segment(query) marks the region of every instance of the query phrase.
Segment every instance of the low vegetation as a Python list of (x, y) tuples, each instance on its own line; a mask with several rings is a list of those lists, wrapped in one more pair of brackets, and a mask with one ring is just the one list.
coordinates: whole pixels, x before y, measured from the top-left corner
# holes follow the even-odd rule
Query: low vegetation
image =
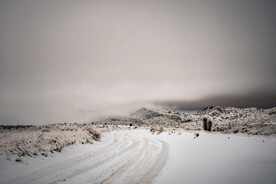
[(23, 162), (20, 158), (25, 156), (32, 157), (42, 156), (47, 157), (56, 152), (61, 152), (65, 147), (76, 144), (93, 144), (94, 141), (100, 141), (101, 137), (101, 134), (93, 128), (88, 126), (83, 127), (79, 127), (76, 125), (55, 125), (51, 126), (39, 128), (35, 130), (15, 130), (17, 129), (3, 131), (0, 135), (0, 155), (4, 156), (8, 159), (13, 160), (17, 162)]
[(203, 118), (203, 129), (206, 131), (212, 131), (212, 127), (213, 123), (212, 121), (207, 119), (208, 118)]

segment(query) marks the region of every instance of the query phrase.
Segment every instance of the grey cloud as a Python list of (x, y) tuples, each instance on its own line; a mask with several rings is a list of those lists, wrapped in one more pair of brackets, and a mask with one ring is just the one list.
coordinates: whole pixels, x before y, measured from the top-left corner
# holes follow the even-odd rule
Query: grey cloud
[(274, 92), (274, 94), (268, 93), (251, 93), (253, 94), (239, 95), (224, 95), (212, 96), (195, 100), (193, 101), (174, 100), (168, 101), (156, 101), (153, 103), (164, 108), (171, 108), (173, 109), (182, 111), (183, 110), (198, 110), (204, 107), (213, 106), (231, 106), (244, 108), (245, 107), (271, 108), (276, 106), (276, 96)]
[(276, 5), (274, 1), (119, 1), (42, 1), (24, 0), (20, 1), (0, 1), (0, 121), (7, 121), (27, 123), (65, 121), (84, 121), (100, 114), (124, 113), (143, 106), (152, 106), (155, 101), (195, 101), (223, 95), (243, 96), (247, 94), (275, 94), (276, 88), (275, 60), (276, 30), (275, 19)]

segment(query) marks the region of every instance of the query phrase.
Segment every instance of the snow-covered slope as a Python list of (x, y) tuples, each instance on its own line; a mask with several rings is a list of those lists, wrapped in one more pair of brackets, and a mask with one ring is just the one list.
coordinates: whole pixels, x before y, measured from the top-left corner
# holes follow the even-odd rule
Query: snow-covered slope
[(117, 125), (149, 126), (159, 126), (177, 128), (183, 128), (187, 130), (202, 130), (202, 123), (203, 117), (213, 121), (213, 131), (225, 133), (240, 133), (258, 135), (276, 135), (276, 108), (267, 109), (247, 108), (221, 107), (217, 106), (205, 107), (196, 114), (180, 112), (165, 110), (151, 110), (143, 108), (133, 113), (129, 116), (123, 116), (111, 117), (100, 120), (94, 123), (96, 124)]

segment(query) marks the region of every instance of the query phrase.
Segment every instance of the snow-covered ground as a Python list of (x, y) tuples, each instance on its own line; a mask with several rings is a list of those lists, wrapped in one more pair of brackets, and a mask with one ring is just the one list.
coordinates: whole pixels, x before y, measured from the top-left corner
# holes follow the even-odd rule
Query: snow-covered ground
[(194, 135), (192, 133), (172, 134), (168, 137), (167, 133), (163, 133), (157, 136), (159, 140), (165, 140), (169, 147), (169, 152), (167, 162), (165, 166), (158, 176), (154, 181), (154, 183), (185, 183), (194, 184), (211, 183), (226, 184), (224, 183), (235, 184), (255, 184), (263, 183), (271, 184), (276, 182), (276, 138), (253, 137), (233, 135), (217, 134), (210, 134), (202, 132), (196, 139), (193, 139)]
[(276, 138), (272, 138), (256, 136), (252, 137), (235, 135), (215, 134), (199, 132), (200, 136), (194, 139), (194, 133), (182, 132), (164, 132), (158, 135), (152, 134), (147, 130), (125, 130), (123, 131), (114, 131), (104, 133), (101, 141), (93, 144), (87, 144), (83, 145), (79, 144), (70, 146), (63, 149), (61, 153), (57, 152), (51, 157), (27, 157), (24, 163), (20, 163), (12, 162), (6, 159), (0, 158), (0, 183), (152, 183), (251, 183), (275, 183), (276, 179)]

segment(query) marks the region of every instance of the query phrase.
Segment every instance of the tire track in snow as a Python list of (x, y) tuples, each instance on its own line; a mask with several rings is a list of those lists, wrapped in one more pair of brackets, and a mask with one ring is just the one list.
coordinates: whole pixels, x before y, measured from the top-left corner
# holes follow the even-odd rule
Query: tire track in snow
[(10, 183), (74, 183), (78, 181), (81, 183), (103, 183), (107, 184), (116, 183), (151, 183), (161, 170), (163, 167), (167, 159), (168, 145), (163, 141), (156, 139), (151, 135), (144, 132), (122, 131), (124, 132), (117, 132), (114, 136), (114, 140), (102, 147), (98, 147), (98, 149), (92, 149), (87, 152), (47, 168), (39, 170), (26, 176), (17, 178), (14, 180), (7, 182)]
[(126, 164), (114, 173), (113, 174), (110, 178), (103, 183), (105, 184), (111, 184), (115, 182), (117, 180), (126, 172), (136, 163), (139, 158), (142, 158), (140, 157), (144, 155), (142, 154), (146, 151), (145, 148), (148, 144), (148, 139), (144, 138), (143, 142), (143, 146), (141, 150), (139, 151), (137, 155), (134, 155), (134, 157), (132, 157), (130, 161), (126, 162), (128, 163)]
[[(106, 180), (98, 183), (110, 184), (111, 183), (151, 183), (152, 181), (158, 174), (166, 163), (168, 151), (168, 144), (163, 141), (155, 139), (150, 139), (144, 137), (142, 142), (143, 146), (142, 147), (137, 154), (134, 154), (129, 162), (118, 169), (117, 171), (113, 172), (111, 176)], [(132, 135), (133, 140), (136, 137)]]
[[(124, 149), (123, 149), (118, 152), (113, 153), (115, 154), (109, 155), (102, 155), (105, 157), (99, 158), (97, 157), (97, 161), (99, 159), (99, 161), (94, 162), (96, 163), (92, 163), (87, 166), (83, 167), (73, 171), (70, 175), (64, 176), (63, 176), (57, 180), (55, 180), (49, 183), (52, 184), (58, 183), (64, 181), (65, 181), (81, 174), (91, 170), (96, 169), (104, 164), (105, 164), (110, 161), (111, 161), (117, 157), (123, 155), (129, 151), (133, 149), (137, 146), (135, 142), (132, 142), (131, 144)], [(108, 158), (105, 158), (106, 157)]]
[(151, 183), (152, 181), (158, 174), (161, 170), (165, 164), (167, 160), (168, 152), (168, 146), (166, 142), (159, 140), (160, 141), (162, 145), (162, 149), (157, 158), (156, 156), (155, 162), (152, 162), (152, 166), (148, 171), (144, 177), (138, 182), (140, 183)]
[(57, 178), (57, 175), (61, 175), (62, 173), (71, 172), (73, 172), (69, 170), (74, 170), (74, 168), (79, 169), (78, 166), (83, 163), (91, 160), (99, 158), (101, 156), (109, 156), (105, 153), (112, 153), (112, 150), (116, 150), (116, 148), (123, 146), (127, 146), (128, 144), (129, 138), (127, 138), (125, 134), (124, 137), (119, 137), (121, 138), (120, 140), (116, 134), (113, 136), (115, 136), (114, 140), (109, 144), (99, 148), (96, 150), (91, 150), (86, 153), (70, 159), (64, 161), (60, 163), (58, 163), (54, 165), (34, 172), (29, 174), (26, 176), (15, 178), (9, 181), (6, 182), (9, 183), (41, 183), (51, 183), (48, 181), (52, 178)]

